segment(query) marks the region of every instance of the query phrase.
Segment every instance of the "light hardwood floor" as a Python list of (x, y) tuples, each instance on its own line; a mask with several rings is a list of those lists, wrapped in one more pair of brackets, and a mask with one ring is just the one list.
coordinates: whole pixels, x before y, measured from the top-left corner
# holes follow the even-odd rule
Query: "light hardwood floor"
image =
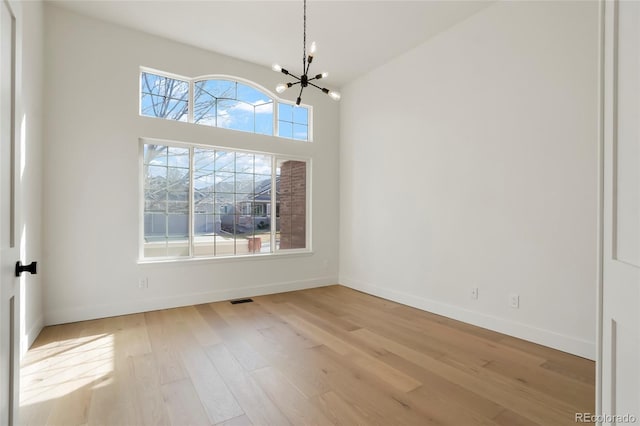
[(46, 327), (22, 362), (21, 424), (30, 425), (304, 425), (308, 424), (451, 425), (573, 425), (575, 412), (594, 412), (594, 362), (418, 310), (338, 286), (252, 298), (254, 303), (232, 305), (222, 302)]

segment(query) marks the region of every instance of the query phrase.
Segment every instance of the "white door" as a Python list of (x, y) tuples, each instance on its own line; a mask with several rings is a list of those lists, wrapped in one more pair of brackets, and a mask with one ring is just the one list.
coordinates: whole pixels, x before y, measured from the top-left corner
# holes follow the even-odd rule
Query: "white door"
[(640, 2), (624, 0), (607, 0), (604, 5), (604, 34), (603, 115), (604, 119), (603, 222), (602, 270), (603, 274), (602, 293), (602, 330), (600, 366), (601, 378), (598, 391), (601, 398), (601, 414), (605, 424), (627, 424), (631, 415), (640, 423)]
[(16, 290), (18, 281), (15, 277), (15, 264), (19, 257), (15, 242), (14, 185), (15, 138), (16, 130), (15, 103), (16, 21), (7, 0), (0, 0), (0, 364), (0, 425), (13, 425), (18, 405), (18, 367), (19, 352), (18, 337), (19, 311), (18, 294)]

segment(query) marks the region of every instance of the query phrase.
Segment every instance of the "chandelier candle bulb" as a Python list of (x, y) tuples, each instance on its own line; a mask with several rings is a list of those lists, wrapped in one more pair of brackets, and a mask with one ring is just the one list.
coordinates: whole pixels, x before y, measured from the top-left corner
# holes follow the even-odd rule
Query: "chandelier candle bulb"
[(276, 86), (276, 92), (279, 93), (283, 93), (288, 87), (288, 85), (283, 83), (281, 83)]
[(272, 70), (277, 72), (281, 72), (282, 71), (282, 67), (281, 66), (277, 64), (273, 64), (272, 66)]

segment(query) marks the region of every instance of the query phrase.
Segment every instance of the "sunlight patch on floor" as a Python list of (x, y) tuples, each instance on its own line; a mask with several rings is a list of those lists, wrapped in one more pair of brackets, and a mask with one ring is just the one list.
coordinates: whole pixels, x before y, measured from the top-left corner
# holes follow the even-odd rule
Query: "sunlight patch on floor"
[(30, 350), (22, 365), (21, 374), (21, 389), (20, 406), (25, 406), (61, 397), (66, 395), (92, 383), (97, 383), (95, 387), (105, 386), (111, 382), (114, 369), (114, 334), (99, 334), (89, 336), (53, 342)]

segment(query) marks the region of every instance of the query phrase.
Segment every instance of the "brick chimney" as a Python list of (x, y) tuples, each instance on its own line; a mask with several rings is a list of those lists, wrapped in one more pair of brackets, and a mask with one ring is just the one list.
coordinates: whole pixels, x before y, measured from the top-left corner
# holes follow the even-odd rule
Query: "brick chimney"
[(280, 193), (278, 197), (279, 201), (280, 217), (280, 249), (297, 249), (306, 247), (306, 163), (302, 161), (298, 161), (289, 160), (281, 163), (280, 168)]

